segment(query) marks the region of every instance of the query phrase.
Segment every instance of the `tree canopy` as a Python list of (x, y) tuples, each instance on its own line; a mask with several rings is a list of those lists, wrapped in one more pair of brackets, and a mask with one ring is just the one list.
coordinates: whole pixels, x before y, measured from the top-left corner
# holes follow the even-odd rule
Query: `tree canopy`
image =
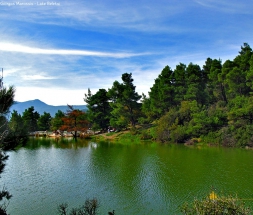
[(33, 132), (38, 130), (38, 125), (37, 123), (40, 116), (38, 112), (36, 111), (35, 110), (33, 106), (32, 106), (27, 109), (25, 109), (25, 110), (22, 117), (24, 121), (26, 127), (29, 132)]
[(87, 112), (87, 117), (88, 119), (92, 124), (93, 129), (98, 129), (107, 130), (107, 129), (110, 125), (110, 113), (112, 109), (109, 103), (109, 98), (107, 95), (107, 91), (104, 89), (99, 89), (97, 93), (93, 95), (92, 96), (90, 89), (88, 89), (88, 94), (85, 94), (85, 96), (84, 100), (87, 104), (88, 111)]
[[(6, 114), (8, 113), (10, 108), (14, 103), (15, 90), (13, 86), (9, 87), (10, 88), (2, 87), (0, 90), (0, 174), (2, 174), (6, 164), (6, 160), (8, 159), (8, 155), (6, 155), (5, 151), (4, 151), (6, 147), (6, 142), (5, 140), (9, 132), (9, 126), (8, 128), (7, 118)], [(4, 188), (3, 189), (0, 193), (0, 201), (5, 200), (3, 199), (9, 200), (11, 197), (10, 193)], [(1, 206), (0, 204), (0, 210), (1, 214), (7, 214), (6, 211), (5, 203), (4, 202)]]
[[(253, 67), (253, 59), (252, 50), (248, 44), (244, 43), (239, 54), (233, 61), (227, 59), (223, 65), (221, 60), (208, 58), (207, 59), (202, 69), (197, 65), (191, 63), (187, 66), (181, 63), (172, 72), (167, 65), (156, 80), (149, 94), (149, 98), (145, 98), (144, 102), (145, 108), (143, 110), (147, 117), (154, 116), (160, 119), (157, 124), (157, 138), (164, 141), (183, 142), (193, 138), (199, 138), (210, 143), (219, 143), (232, 145), (249, 146), (253, 145), (253, 139), (252, 124), (253, 120), (251, 110), (252, 97)], [(165, 94), (167, 98), (159, 96)], [(167, 103), (169, 97), (170, 103)], [(164, 136), (165, 132), (168, 135)], [(168, 92), (168, 85), (170, 90)]]
[(117, 81), (114, 82), (112, 88), (109, 89), (107, 95), (110, 99), (110, 105), (112, 109), (111, 114), (110, 124), (114, 127), (119, 128), (128, 127), (126, 126), (130, 123), (132, 127), (135, 127), (138, 118), (140, 114), (140, 109), (141, 105), (138, 101), (142, 98), (141, 97), (135, 90), (136, 87), (135, 87), (133, 83), (134, 79), (132, 77), (132, 73), (128, 74), (129, 73), (126, 73), (122, 74), (122, 79), (123, 83), (120, 83)]
[(71, 133), (75, 139), (78, 135), (78, 132), (83, 132), (87, 130), (89, 125), (89, 123), (86, 119), (86, 115), (83, 111), (76, 109), (72, 108), (74, 107), (70, 105), (68, 105), (68, 110), (64, 117), (62, 118), (63, 124), (59, 129), (63, 131), (67, 131)]

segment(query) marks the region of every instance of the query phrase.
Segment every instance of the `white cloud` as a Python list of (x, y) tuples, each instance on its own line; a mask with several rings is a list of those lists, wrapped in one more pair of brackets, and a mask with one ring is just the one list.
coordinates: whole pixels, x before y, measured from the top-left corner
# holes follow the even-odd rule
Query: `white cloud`
[(82, 98), (89, 87), (94, 93), (100, 88), (109, 89), (115, 80), (121, 81), (121, 75), (126, 72), (133, 74), (134, 82), (137, 92), (146, 94), (164, 67), (168, 64), (173, 70), (180, 61), (187, 65), (192, 62), (203, 66), (207, 57), (216, 58), (221, 58), (223, 62), (236, 56), (243, 42), (252, 43), (252, 34), (251, 17), (247, 13), (253, 9), (247, 2), (235, 0), (230, 1), (206, 0), (181, 1), (175, 0), (147, 0), (134, 1), (124, 0), (117, 1), (111, 0), (95, 0), (91, 1), (75, 0), (61, 0), (61, 7), (5, 7), (1, 6), (0, 23), (2, 31), (0, 37), (0, 55), (1, 65), (4, 69), (4, 83), (16, 86), (17, 90), (17, 100), (40, 99), (50, 104), (82, 104)]
[(201, 5), (205, 7), (212, 8), (216, 10), (222, 11), (228, 13), (247, 14), (252, 14), (253, 4), (249, 1), (234, 0), (230, 1), (226, 0), (221, 1), (219, 0), (193, 0), (196, 2)]
[(55, 49), (45, 49), (33, 47), (26, 46), (24, 45), (9, 43), (1, 43), (0, 41), (0, 51), (12, 52), (16, 52), (29, 54), (33, 54), (52, 55), (72, 55), (87, 56), (104, 57), (121, 58), (125, 58), (143, 55), (149, 54), (147, 53), (119, 53), (99, 52), (95, 51), (79, 50), (75, 50)]
[(21, 77), (24, 81), (29, 80), (47, 80), (56, 79), (56, 77), (52, 77), (46, 76), (36, 74), (34, 75), (25, 75)]
[[(170, 0), (169, 2), (165, 0), (153, 1), (137, 1), (137, 2), (125, 0), (116, 2), (108, 0), (104, 1), (89, 1), (76, 0), (72, 1), (62, 1), (60, 6), (48, 7), (40, 7), (36, 6), (26, 7), (20, 7), (16, 6), (10, 7), (5, 7), (4, 12), (0, 16), (2, 20), (6, 19), (11, 20), (21, 20), (30, 23), (37, 23), (51, 25), (69, 26), (81, 29), (95, 29), (98, 31), (105, 31), (109, 26), (111, 30), (120, 29), (130, 29), (136, 31), (143, 31), (147, 32), (156, 31), (167, 31), (174, 32), (179, 28), (175, 26), (168, 28), (168, 24), (161, 24), (168, 18), (173, 17), (177, 14), (182, 13), (191, 3), (185, 4), (185, 2), (179, 2), (176, 0)], [(32, 3), (37, 1), (31, 0)], [(13, 13), (13, 17), (9, 15)]]

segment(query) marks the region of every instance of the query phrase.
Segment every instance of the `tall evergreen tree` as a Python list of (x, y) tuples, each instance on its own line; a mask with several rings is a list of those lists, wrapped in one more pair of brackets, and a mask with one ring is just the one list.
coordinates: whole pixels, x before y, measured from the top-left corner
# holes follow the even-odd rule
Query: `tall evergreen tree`
[(250, 77), (250, 61), (252, 54), (252, 50), (248, 44), (246, 43), (245, 42), (243, 46), (242, 46), (238, 56), (233, 60), (233, 68), (227, 73), (226, 77), (226, 81), (229, 87), (229, 93), (231, 98), (235, 98), (237, 96), (248, 95), (250, 91), (250, 82), (253, 82), (252, 81)]
[(6, 144), (9, 144), (4, 147), (11, 148), (13, 146), (21, 144), (25, 144), (28, 139), (28, 132), (25, 125), (21, 115), (15, 110), (14, 110), (11, 115), (11, 117), (8, 124), (9, 129), (9, 133), (7, 137), (6, 138)]
[(207, 89), (209, 97), (209, 103), (212, 104), (216, 103), (218, 101), (225, 101), (227, 104), (226, 94), (224, 86), (224, 81), (220, 78), (222, 71), (222, 64), (221, 60), (214, 59), (213, 61), (212, 59), (211, 65), (208, 76), (208, 82)]
[(253, 55), (251, 55), (251, 57), (249, 61), (250, 67), (249, 72), (248, 72), (246, 77), (247, 81), (247, 85), (250, 87), (251, 93), (252, 95), (253, 91)]
[(232, 69), (234, 68), (234, 62), (230, 60), (226, 60), (222, 66), (222, 71), (220, 75), (219, 76), (219, 81), (223, 83), (224, 89), (226, 96), (226, 103), (228, 103), (228, 101), (232, 98), (233, 98), (231, 90), (229, 88), (228, 79), (227, 81), (227, 76)]
[(117, 127), (125, 127), (129, 122), (133, 128), (135, 126), (138, 118), (140, 114), (140, 112), (141, 104), (137, 102), (141, 99), (141, 96), (135, 91), (135, 87), (133, 83), (134, 79), (132, 77), (132, 73), (128, 74), (129, 73), (125, 73), (123, 74), (122, 75), (122, 79), (123, 83), (120, 83), (117, 81), (114, 82), (112, 88), (108, 90), (107, 96), (110, 98), (111, 102), (110, 104), (112, 108), (111, 115), (112, 113), (112, 117), (110, 121), (111, 125)]
[(35, 110), (33, 106), (30, 107), (24, 111), (22, 117), (25, 123), (25, 125), (29, 132), (33, 132), (38, 130), (38, 126), (37, 123), (40, 116), (40, 114), (36, 111)]
[[(160, 80), (157, 78), (155, 81), (154, 85), (150, 88), (149, 96), (149, 100), (150, 110), (152, 114), (154, 119), (158, 118), (162, 116), (164, 112), (162, 103), (164, 102), (159, 98), (159, 84)], [(148, 104), (147, 102), (146, 105)]]
[(151, 99), (149, 98), (144, 94), (142, 94), (142, 98), (141, 103), (142, 103), (141, 110), (142, 110), (143, 116), (141, 116), (140, 120), (141, 120), (143, 124), (148, 123), (155, 119), (155, 114), (151, 109)]
[(4, 141), (7, 136), (9, 132), (7, 116), (10, 107), (14, 104), (14, 100), (15, 90), (13, 86), (12, 86), (8, 88), (4, 87), (0, 88), (0, 148), (4, 148), (5, 143)]
[(199, 65), (193, 64), (191, 63), (187, 66), (186, 71), (186, 79), (187, 89), (185, 94), (184, 97), (185, 100), (191, 101), (195, 100), (200, 104), (204, 105), (206, 101), (205, 88), (205, 82), (203, 79), (203, 73)]
[(65, 115), (61, 110), (58, 110), (58, 111), (55, 115), (53, 119), (51, 121), (51, 125), (50, 129), (54, 131), (58, 130), (64, 123), (62, 119)]
[(51, 122), (52, 118), (50, 114), (51, 113), (44, 112), (38, 119), (37, 125), (38, 123), (38, 128), (40, 131), (44, 131), (49, 130), (51, 126)]
[(239, 51), (239, 55), (234, 59), (234, 61), (236, 65), (240, 70), (244, 72), (248, 72), (250, 68), (250, 60), (253, 52), (252, 51), (251, 47), (246, 43), (244, 43), (242, 47), (241, 45), (241, 51)]
[[(13, 86), (6, 88), (1, 86), (0, 91), (0, 173), (1, 175), (6, 165), (6, 161), (8, 158), (8, 154), (7, 156), (4, 150), (5, 146), (5, 139), (9, 131), (9, 127), (8, 129), (6, 114), (9, 112), (9, 108), (14, 104), (14, 100), (15, 90)], [(4, 188), (3, 189), (0, 193), (0, 201), (5, 200), (3, 199), (9, 200), (11, 197), (10, 193)], [(6, 206), (4, 202), (0, 207), (0, 213), (4, 215), (7, 214), (6, 211)]]
[(169, 110), (170, 108), (171, 107), (175, 105), (174, 95), (175, 93), (173, 72), (169, 66), (165, 66), (161, 73), (155, 81), (154, 85), (151, 87), (151, 91), (149, 93), (151, 109), (155, 114), (159, 117)]
[(88, 111), (87, 112), (87, 116), (89, 121), (93, 124), (92, 127), (96, 129), (101, 129), (106, 130), (110, 124), (110, 117), (111, 107), (109, 103), (109, 98), (107, 95), (107, 91), (104, 89), (99, 89), (99, 90), (96, 94), (92, 95), (90, 91), (90, 89), (88, 89), (88, 94), (85, 94), (85, 96), (84, 100), (87, 104)]
[(187, 88), (186, 77), (186, 65), (181, 63), (178, 65), (177, 65), (174, 71), (175, 87), (174, 86), (175, 94), (175, 99), (174, 103), (178, 106), (184, 100), (184, 96), (186, 92)]

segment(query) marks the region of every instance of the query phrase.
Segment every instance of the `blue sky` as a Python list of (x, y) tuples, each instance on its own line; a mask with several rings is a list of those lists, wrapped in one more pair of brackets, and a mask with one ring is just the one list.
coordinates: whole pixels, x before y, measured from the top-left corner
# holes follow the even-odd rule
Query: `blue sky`
[(253, 0), (247, 0), (147, 0), (91, 0), (78, 0), (44, 1), (24, 0), (20, 1), (4, 0), (0, 2), (0, 67), (4, 68), (4, 86), (14, 85), (16, 89), (16, 101), (23, 101), (39, 99), (50, 105), (77, 105), (84, 104), (83, 98), (89, 87), (94, 94), (100, 88), (109, 89), (115, 80), (121, 81), (121, 75), (126, 72), (132, 74), (137, 92), (147, 94), (154, 82), (164, 67), (168, 65), (173, 69), (181, 62), (185, 64), (193, 63), (203, 65), (207, 57), (220, 58), (224, 62), (228, 59), (234, 59), (244, 42), (246, 42), (253, 48)]

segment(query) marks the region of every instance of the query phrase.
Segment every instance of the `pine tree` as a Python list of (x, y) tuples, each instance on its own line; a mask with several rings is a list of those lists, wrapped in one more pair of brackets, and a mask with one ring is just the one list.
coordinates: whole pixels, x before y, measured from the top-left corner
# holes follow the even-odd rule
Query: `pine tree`
[(110, 98), (111, 102), (110, 104), (112, 108), (111, 114), (112, 116), (110, 122), (111, 125), (120, 128), (126, 127), (129, 122), (133, 128), (135, 126), (138, 118), (140, 114), (141, 106), (141, 104), (137, 102), (141, 99), (141, 96), (135, 91), (135, 87), (133, 84), (134, 79), (132, 77), (132, 73), (128, 74), (129, 73), (126, 73), (122, 74), (122, 79), (123, 83), (120, 83), (117, 81), (114, 82), (112, 88), (108, 90), (107, 96)]
[(111, 107), (109, 103), (109, 98), (107, 95), (107, 91), (104, 89), (99, 89), (99, 90), (96, 94), (92, 95), (90, 89), (88, 89), (88, 94), (85, 94), (85, 96), (84, 100), (87, 104), (87, 108), (88, 108), (87, 114), (88, 120), (92, 123), (92, 127), (95, 129), (100, 129), (105, 130), (108, 128), (110, 120), (110, 117)]
[[(7, 89), (8, 88), (2, 87), (0, 89), (0, 174), (2, 173), (6, 164), (6, 159), (7, 161), (8, 157), (4, 151), (5, 145), (5, 139), (9, 131), (6, 115), (9, 111), (9, 109), (14, 103), (15, 88), (12, 86)], [(10, 193), (4, 188), (0, 192), (0, 201), (5, 199), (9, 200), (11, 197)], [(4, 202), (0, 207), (0, 213), (2, 214), (6, 214), (6, 206)]]
[(175, 98), (174, 100), (175, 92), (174, 81), (173, 72), (169, 66), (165, 66), (161, 73), (155, 81), (154, 85), (151, 87), (151, 91), (149, 93), (151, 109), (157, 117), (159, 117), (166, 113), (169, 109), (175, 105)]

